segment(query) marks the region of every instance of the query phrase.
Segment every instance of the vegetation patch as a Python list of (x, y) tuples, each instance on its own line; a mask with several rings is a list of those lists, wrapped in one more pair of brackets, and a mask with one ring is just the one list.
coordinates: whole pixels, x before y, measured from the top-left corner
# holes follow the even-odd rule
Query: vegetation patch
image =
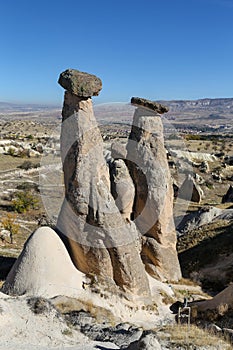
[(166, 326), (157, 331), (157, 335), (160, 341), (165, 340), (169, 341), (169, 349), (196, 349), (198, 345), (198, 347), (203, 347), (207, 348), (213, 346), (217, 349), (221, 349), (228, 350), (232, 349), (231, 344), (224, 339), (224, 336), (215, 335), (213, 332), (206, 330), (200, 328), (195, 325), (191, 325), (185, 324), (186, 325), (178, 324), (179, 325)]
[(23, 213), (29, 210), (30, 209), (36, 209), (38, 206), (38, 201), (32, 193), (33, 192), (27, 191), (22, 191), (24, 192), (19, 191), (17, 193), (16, 191), (15, 197), (12, 202), (12, 206), (13, 210), (18, 212), (19, 213)]

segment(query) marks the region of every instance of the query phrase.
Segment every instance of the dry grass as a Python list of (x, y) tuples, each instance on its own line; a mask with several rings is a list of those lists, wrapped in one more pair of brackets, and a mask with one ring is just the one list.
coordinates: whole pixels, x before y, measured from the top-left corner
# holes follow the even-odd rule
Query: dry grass
[(162, 297), (162, 302), (167, 305), (173, 304), (176, 300), (175, 298), (167, 294), (164, 290), (160, 290), (160, 292), (159, 292)]
[[(28, 160), (28, 158), (13, 157), (13, 156), (8, 155), (0, 154), (0, 172), (5, 172), (12, 169), (16, 169), (23, 164), (25, 160)], [(34, 165), (38, 163), (39, 163), (40, 159), (36, 158), (30, 158), (30, 162)]]
[(210, 153), (218, 153), (222, 151), (226, 154), (232, 155), (233, 153), (232, 141), (230, 138), (223, 141), (219, 135), (219, 139), (215, 140), (216, 141), (208, 140), (189, 140), (184, 141), (186, 146), (187, 147), (189, 151), (193, 152)]
[(218, 349), (224, 350), (228, 350), (233, 349), (229, 342), (225, 340), (223, 336), (216, 335), (210, 331), (201, 329), (194, 325), (176, 325), (174, 326), (167, 326), (162, 329), (157, 333), (159, 338), (165, 340), (169, 341), (171, 344), (171, 350), (174, 346), (177, 350), (179, 346), (187, 346), (187, 349), (189, 349), (189, 345), (196, 346), (214, 346)]
[[(213, 309), (209, 309), (202, 311), (201, 312), (198, 308), (198, 304), (191, 306), (192, 320), (196, 322), (198, 321), (202, 321), (202, 320), (210, 322), (215, 323), (219, 320), (223, 321), (222, 320), (225, 318), (223, 317), (224, 315), (227, 320), (229, 313), (229, 317), (232, 311), (227, 303), (220, 303), (217, 307)], [(230, 329), (232, 327), (231, 325)]]
[(204, 225), (200, 228), (192, 230), (189, 234), (182, 236), (178, 238), (177, 249), (179, 253), (180, 253), (196, 246), (204, 241), (209, 241), (210, 238), (214, 238), (223, 233), (227, 233), (228, 231), (232, 229), (232, 227), (231, 222), (230, 224), (228, 220), (220, 220)]
[(112, 324), (115, 325), (116, 323), (116, 319), (113, 313), (109, 310), (103, 307), (98, 306), (94, 305), (92, 300), (91, 299), (87, 300), (79, 300), (72, 298), (59, 298), (59, 297), (53, 301), (53, 305), (55, 306), (56, 310), (60, 312), (61, 314), (65, 314), (70, 313), (74, 311), (81, 311), (81, 310), (89, 313), (95, 318), (98, 323), (106, 322), (107, 321)]
[[(193, 275), (194, 271), (198, 272), (207, 265), (216, 264), (217, 260), (229, 256), (233, 253), (232, 242), (232, 232), (233, 224), (226, 221), (221, 220), (202, 227), (198, 230), (194, 230), (187, 235), (178, 239), (178, 245), (179, 259), (183, 275), (186, 277)], [(202, 287), (206, 290), (212, 290), (216, 292), (220, 291), (227, 284), (231, 281), (231, 276), (226, 276), (223, 280), (221, 274), (215, 276), (215, 279), (210, 279), (210, 276), (201, 276), (197, 274), (196, 278), (201, 282)], [(211, 252), (211, 254), (207, 254), (207, 252)]]
[(180, 284), (188, 286), (195, 286), (193, 287), (200, 286), (197, 283), (192, 280), (188, 278), (182, 278), (178, 281), (174, 281), (170, 282), (174, 285), (177, 284), (181, 285)]

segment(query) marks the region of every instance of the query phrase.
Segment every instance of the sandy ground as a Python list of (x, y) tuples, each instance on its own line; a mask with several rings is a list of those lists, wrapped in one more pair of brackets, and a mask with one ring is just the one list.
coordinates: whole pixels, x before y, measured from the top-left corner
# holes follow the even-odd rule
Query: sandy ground
[[(35, 314), (28, 304), (28, 296), (14, 297), (10, 297), (0, 292), (0, 350), (27, 350), (72, 349), (76, 350), (113, 349), (120, 349), (115, 344), (104, 342), (105, 343), (91, 341), (77, 330), (72, 328), (67, 324), (59, 313), (54, 308), (48, 309), (39, 314)], [(124, 313), (124, 318), (122, 321), (129, 321), (129, 323), (138, 325), (149, 329), (156, 325), (162, 325), (164, 320), (165, 324), (170, 320), (171, 323), (174, 316), (169, 312), (169, 308), (164, 306), (160, 306), (159, 311), (160, 315), (153, 315), (153, 313), (149, 316), (147, 312), (139, 311), (130, 315), (125, 306)], [(121, 313), (123, 316), (123, 305), (119, 302), (117, 306), (114, 302), (116, 308), (121, 307)]]
[[(43, 313), (35, 314), (26, 301), (32, 296), (38, 296), (49, 299), (59, 296), (64, 296), (63, 304), (70, 304), (73, 300), (76, 308), (71, 310), (91, 310), (103, 318), (107, 314), (111, 322), (117, 323), (126, 322), (145, 329), (152, 329), (156, 326), (174, 322), (174, 315), (170, 312), (168, 304), (163, 306), (161, 292), (171, 296), (173, 292), (169, 286), (148, 276), (152, 297), (141, 297), (130, 295), (128, 300), (104, 291), (97, 293), (93, 292), (91, 288), (83, 289), (82, 284), (86, 277), (75, 268), (64, 245), (56, 233), (50, 227), (41, 227), (30, 237), (21, 254), (8, 276), (4, 286), (2, 292), (12, 295), (21, 295), (16, 297), (0, 293), (0, 350), (13, 349), (58, 349), (118, 349), (115, 345), (92, 342), (77, 330), (70, 328), (54, 307), (44, 308)], [(59, 265), (59, 273), (56, 272)]]
[(27, 304), (27, 301), (25, 297), (8, 297), (1, 293), (0, 294), (0, 349), (3, 350), (27, 350), (58, 349), (73, 349), (77, 350), (86, 349), (98, 349), (97, 346), (101, 346), (111, 349), (119, 349), (114, 344), (106, 343), (93, 342), (76, 330), (70, 328), (59, 316), (54, 309), (42, 314), (36, 314), (32, 312)]

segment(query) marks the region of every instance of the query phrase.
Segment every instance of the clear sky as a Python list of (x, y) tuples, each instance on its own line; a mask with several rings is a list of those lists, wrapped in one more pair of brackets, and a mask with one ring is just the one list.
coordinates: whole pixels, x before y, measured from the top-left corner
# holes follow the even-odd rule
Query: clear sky
[(116, 1), (108, 0), (38, 0), (2, 0), (0, 8), (0, 31), (1, 35), (0, 72), (1, 77), (0, 92), (0, 101), (8, 101), (38, 103), (61, 103), (63, 96), (63, 90), (57, 83), (58, 75), (67, 68), (74, 68), (95, 74), (103, 80), (103, 90), (95, 102), (129, 101), (132, 95), (156, 100), (163, 99), (192, 99), (208, 97), (233, 97), (233, 0), (120, 0)]

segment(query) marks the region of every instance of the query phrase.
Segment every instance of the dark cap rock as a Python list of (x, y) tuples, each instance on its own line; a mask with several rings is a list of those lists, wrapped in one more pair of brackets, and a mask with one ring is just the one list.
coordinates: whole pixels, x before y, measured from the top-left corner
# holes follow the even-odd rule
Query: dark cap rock
[(74, 69), (68, 69), (63, 72), (60, 75), (58, 82), (64, 89), (80, 97), (85, 97), (97, 96), (102, 88), (102, 83), (101, 79), (100, 79), (94, 75), (76, 70)]
[(154, 101), (149, 100), (142, 98), (136, 97), (132, 97), (131, 100), (131, 104), (138, 106), (144, 107), (153, 111), (159, 114), (167, 113), (169, 110), (169, 108), (161, 104)]

